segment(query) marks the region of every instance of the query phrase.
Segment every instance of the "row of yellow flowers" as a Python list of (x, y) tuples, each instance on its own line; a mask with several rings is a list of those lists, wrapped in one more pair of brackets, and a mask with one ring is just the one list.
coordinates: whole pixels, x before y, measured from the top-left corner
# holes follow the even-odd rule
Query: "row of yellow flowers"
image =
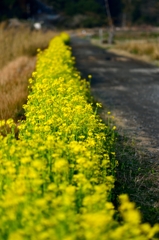
[[(24, 107), (25, 110), (26, 120), (19, 123), (19, 135), (17, 140), (14, 135), (14, 123), (10, 118), (7, 122), (1, 121), (0, 126), (8, 125), (11, 129), (11, 133), (4, 137), (0, 135), (0, 240), (111, 240), (136, 239), (140, 240), (151, 239), (158, 230), (157, 224), (151, 228), (149, 224), (141, 224), (141, 219), (140, 214), (135, 208), (134, 204), (130, 203), (126, 194), (119, 197), (121, 204), (119, 209), (120, 219), (120, 223), (115, 219), (116, 211), (111, 201), (111, 191), (114, 185), (114, 169), (116, 164), (115, 155), (113, 151), (114, 139), (114, 134), (112, 129), (103, 124), (92, 105), (90, 98), (89, 85), (86, 81), (81, 79), (80, 74), (74, 67), (75, 60), (71, 54), (71, 48), (63, 43), (69, 40), (69, 36), (64, 33), (52, 40), (47, 50), (38, 52), (36, 70), (32, 75), (32, 79), (29, 80), (31, 88), (27, 103)], [(96, 107), (101, 107), (97, 102)]]

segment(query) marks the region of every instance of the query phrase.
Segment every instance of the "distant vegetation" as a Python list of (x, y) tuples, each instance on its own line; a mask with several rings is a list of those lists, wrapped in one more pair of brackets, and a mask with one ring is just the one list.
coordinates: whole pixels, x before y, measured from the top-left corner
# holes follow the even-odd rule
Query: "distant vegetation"
[(135, 54), (141, 56), (147, 56), (152, 60), (159, 60), (159, 43), (157, 42), (145, 40), (134, 40), (130, 41), (117, 43), (115, 47), (121, 50), (125, 50), (133, 54)]
[[(60, 0), (56, 1), (49, 1), (25, 0), (27, 1), (19, 0), (4, 0), (3, 3), (0, 3), (0, 20), (5, 20), (8, 18), (14, 18), (16, 17), (22, 19), (34, 19), (39, 18), (41, 12), (47, 9), (51, 10), (47, 14), (58, 14), (61, 16), (60, 21), (53, 21), (51, 24), (66, 27), (72, 27), (72, 23), (74, 22), (73, 27), (91, 27), (105, 25), (106, 21), (105, 8), (95, 0), (91, 0), (83, 1), (85, 0), (73, 1), (74, 0), (68, 1), (64, 1)], [(72, 18), (76, 15), (83, 15), (76, 20)]]
[[(119, 50), (123, 50), (132, 54), (138, 56), (142, 58), (142, 60), (156, 63), (157, 65), (159, 62), (159, 32), (148, 31), (144, 31), (140, 30), (142, 31), (136, 31), (120, 32), (120, 31), (116, 33), (115, 43), (112, 47)], [(135, 39), (134, 37), (135, 35)]]
[[(126, 0), (108, 0), (109, 5), (110, 7), (110, 11), (114, 21), (115, 25), (120, 25), (118, 26), (124, 25), (141, 24), (145, 24), (158, 25), (159, 23), (159, 1), (157, 0), (132, 0), (134, 1)], [(106, 17), (107, 18), (106, 14), (105, 5), (105, 0), (72, 0), (68, 1), (62, 0), (47, 0), (46, 2), (54, 6), (61, 11), (63, 11), (67, 14), (72, 14), (72, 15), (80, 13), (84, 13), (93, 12), (98, 14), (102, 17)]]
[[(120, 54), (128, 54), (130, 53), (132, 57), (133, 55), (138, 58), (141, 58), (141, 60), (153, 63), (158, 65), (159, 63), (159, 32), (156, 30), (152, 28), (148, 29), (140, 28), (142, 29), (126, 30), (120, 30), (116, 31), (115, 35), (114, 44), (110, 45), (107, 45), (108, 33), (105, 31), (103, 31), (103, 38), (102, 42), (103, 46), (119, 53), (120, 50)], [(101, 44), (101, 39), (99, 39), (99, 32), (97, 35), (97, 33), (93, 35), (92, 39), (92, 43), (97, 44)]]
[[(146, 24), (158, 26), (159, 24), (159, 0), (151, 0), (153, 1), (145, 0), (132, 0), (134, 1), (126, 0), (108, 0), (109, 5), (114, 24), (117, 26), (126, 26)], [(105, 6), (105, 0), (68, 0), (70, 1), (62, 0), (43, 0), (41, 2), (50, 6), (56, 11), (63, 16), (71, 17), (76, 15), (81, 14), (88, 18), (85, 24), (89, 27), (109, 24), (108, 23)], [(34, 13), (37, 8), (37, 4), (41, 1), (33, 0), (4, 0), (0, 2), (0, 20), (2, 20), (13, 17), (24, 18), (30, 17), (28, 13), (29, 9)]]

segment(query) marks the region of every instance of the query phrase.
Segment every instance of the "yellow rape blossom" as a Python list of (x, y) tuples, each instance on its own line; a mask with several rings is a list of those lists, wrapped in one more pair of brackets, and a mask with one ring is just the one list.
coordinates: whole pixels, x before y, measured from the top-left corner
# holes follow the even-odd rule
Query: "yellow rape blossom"
[[(122, 239), (146, 240), (151, 239), (159, 229), (157, 224), (153, 228), (148, 224), (142, 224), (140, 212), (135, 208), (135, 204), (130, 202), (127, 195), (120, 195), (121, 204), (119, 210), (123, 220), (122, 224), (115, 220), (114, 215), (116, 212), (111, 199), (111, 192), (115, 182), (114, 173), (117, 163), (113, 146), (115, 138), (114, 134), (115, 126), (111, 128), (105, 126), (93, 110), (90, 96), (90, 85), (86, 80), (82, 80), (80, 74), (74, 66), (75, 59), (72, 56), (71, 47), (64, 45), (70, 41), (68, 33), (63, 33), (51, 40), (48, 48), (44, 51), (38, 50), (36, 69), (29, 81), (31, 89), (28, 98), (27, 104), (24, 105), (26, 120), (19, 122), (19, 140), (15, 139), (14, 134), (9, 134), (5, 137), (0, 137), (0, 240), (74, 240), (78, 239), (95, 240), (124, 240)], [(7, 125), (11, 127), (14, 126), (14, 120), (10, 119), (6, 121), (0, 120), (0, 130)], [(101, 103), (97, 103), (96, 108), (101, 107)], [(87, 78), (92, 79), (91, 74)]]

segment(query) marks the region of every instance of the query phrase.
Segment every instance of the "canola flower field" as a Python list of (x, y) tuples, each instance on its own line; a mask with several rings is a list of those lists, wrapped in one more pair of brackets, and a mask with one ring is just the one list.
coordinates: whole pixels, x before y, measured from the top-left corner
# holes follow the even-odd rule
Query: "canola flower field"
[(104, 124), (97, 114), (97, 108), (101, 106), (97, 102), (95, 110), (91, 100), (88, 82), (81, 79), (80, 74), (75, 68), (75, 60), (72, 56), (71, 49), (66, 43), (70, 40), (67, 34), (63, 33), (51, 40), (48, 49), (42, 52), (39, 50), (37, 58), (36, 70), (30, 80), (30, 91), (27, 104), (24, 106), (26, 119), (19, 123), (19, 135), (17, 140), (14, 133), (15, 125), (11, 118), (6, 121), (0, 121), (0, 128), (10, 127), (11, 132), (5, 136), (0, 135), (0, 240), (124, 240), (132, 239), (139, 240), (151, 239), (159, 229), (157, 224), (152, 227), (147, 223), (141, 223), (141, 217), (134, 204), (130, 202), (127, 195), (118, 196), (121, 204), (118, 210), (120, 221), (115, 218), (116, 212), (111, 201), (111, 192), (114, 186), (116, 161), (113, 149), (115, 138), (114, 130)]

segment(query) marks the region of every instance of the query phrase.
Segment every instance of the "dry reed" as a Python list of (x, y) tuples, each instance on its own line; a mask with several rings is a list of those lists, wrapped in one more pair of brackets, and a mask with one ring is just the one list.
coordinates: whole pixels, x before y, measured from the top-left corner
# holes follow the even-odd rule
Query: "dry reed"
[(43, 49), (47, 48), (48, 44), (49, 41), (56, 35), (56, 31), (45, 31), (47, 32), (33, 30), (28, 26), (30, 25), (23, 24), (16, 28), (14, 27), (10, 28), (6, 28), (3, 23), (0, 26), (0, 68), (1, 68), (6, 65), (9, 61), (11, 61), (16, 58), (23, 55), (28, 56), (35, 56), (37, 52), (37, 48)]
[(5, 119), (12, 118), (16, 120), (20, 118), (22, 114), (22, 105), (27, 102), (26, 101), (28, 93), (28, 80), (34, 70), (35, 66), (35, 56), (34, 58), (23, 56), (24, 57), (20, 57), (6, 65), (1, 71), (0, 69), (0, 119)]
[(54, 31), (47, 31), (45, 32), (32, 30), (28, 24), (20, 23), (19, 27), (8, 27), (7, 21), (0, 24), (0, 119), (5, 119), (12, 118), (16, 121), (23, 116), (22, 105), (26, 102), (28, 93), (28, 80), (35, 67), (35, 57), (31, 57), (36, 55), (38, 48), (43, 49), (47, 48), (49, 42), (57, 33)]

